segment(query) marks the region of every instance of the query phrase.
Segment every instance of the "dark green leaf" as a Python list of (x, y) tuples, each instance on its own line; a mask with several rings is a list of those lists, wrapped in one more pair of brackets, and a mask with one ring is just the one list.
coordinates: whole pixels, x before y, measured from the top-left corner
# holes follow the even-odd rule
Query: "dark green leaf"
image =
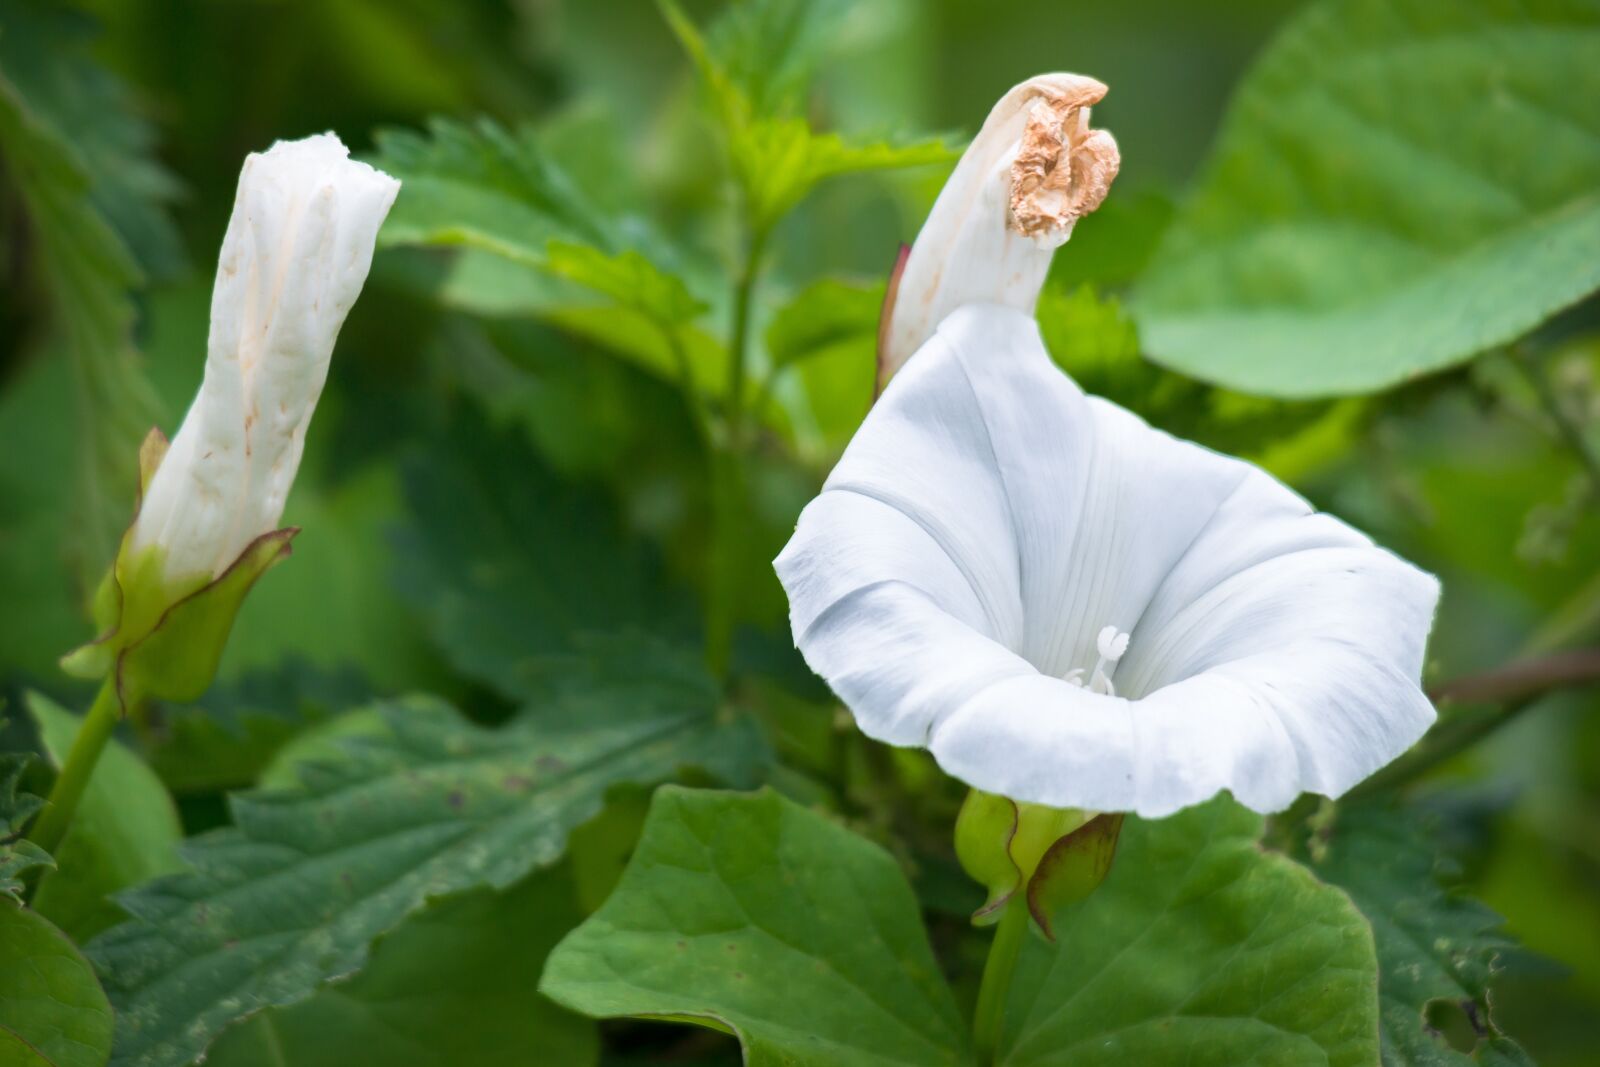
[(155, 395), (135, 361), (130, 339), (133, 310), (127, 294), (142, 278), (125, 245), (94, 205), (86, 165), (66, 136), (35, 114), (17, 88), (0, 73), (0, 154), (31, 224), (35, 274), (49, 300), (56, 342), (73, 368), (78, 436), (76, 452), (80, 481), (75, 522), (67, 531), (74, 539), (84, 586), (90, 587), (110, 560), (116, 540), (130, 518), (136, 482), (138, 443), (155, 418)]
[[(1346, 890), (1373, 927), (1380, 969), (1379, 987), (1384, 1067), (1466, 1067), (1473, 1063), (1522, 1063), (1522, 1052), (1496, 1028), (1490, 1009), (1490, 990), (1502, 953), (1515, 945), (1502, 929), (1503, 920), (1490, 909), (1468, 898), (1448, 893), (1440, 882), (1456, 873), (1421, 826), (1401, 813), (1372, 807), (1341, 808), (1316, 870), (1322, 877)], [(1438, 1001), (1459, 1005), (1482, 1040), (1475, 1057), (1456, 1051), (1428, 1027), (1427, 1008)]]
[(116, 1063), (125, 1067), (179, 1067), (201, 1053), (229, 1023), (258, 1011), (304, 1001), (324, 982), (360, 970), (373, 940), (390, 931), (436, 896), (480, 888), (504, 889), (561, 857), (570, 831), (600, 811), (606, 791), (619, 783), (660, 781), (686, 766), (703, 766), (738, 778), (758, 751), (742, 723), (719, 724), (712, 689), (648, 676), (657, 659), (649, 647), (607, 658), (582, 687), (570, 679), (566, 691), (499, 730), (474, 726), (436, 699), (416, 698), (381, 706), (387, 732), (348, 739), (341, 760), (299, 766), (300, 789), (248, 793), (232, 798), (233, 826), (191, 840), (182, 853), (192, 872), (155, 881), (118, 898), (134, 919), (102, 935), (91, 947), (119, 1013)]
[(1600, 5), (1590, 0), (1460, 0), (1324, 0), (1306, 11), (1272, 44), (1239, 89), (1200, 185), (1170, 228), (1133, 305), (1150, 354), (1178, 370), (1245, 391), (1298, 397), (1374, 391), (1447, 366), (1514, 339), (1600, 285), (1600, 108)]
[(1303, 866), (1258, 847), (1264, 820), (1224, 797), (1160, 821), (1127, 820), (1110, 875), (1095, 894), (1055, 916), (1056, 946), (1033, 937), (1025, 948), (1012, 989), (1000, 1062), (1015, 1067), (1182, 1064), (1197, 1067), (1325, 1064), (1329, 1067), (1371, 1067), (1378, 1058), (1377, 969), (1371, 931), (1344, 893), (1319, 883)]
[(669, 1017), (737, 1032), (749, 1067), (969, 1064), (965, 1028), (919, 923), (915, 898), (894, 860), (875, 845), (771, 792), (746, 795), (665, 788), (658, 791), (635, 854), (611, 899), (552, 953), (542, 987), (554, 1000), (591, 1015)]
[[(102, 752), (65, 838), (56, 850), (57, 870), (43, 877), (32, 906), (79, 942), (126, 917), (108, 898), (116, 891), (178, 869), (177, 848), (183, 834), (176, 809), (157, 775), (132, 752), (114, 738)], [(29, 693), (26, 702), (50, 761), (59, 769), (79, 729), (80, 719), (38, 693)]]
[(308, 1000), (286, 1008), (271, 1008), (227, 1030), (206, 1056), (207, 1067), (343, 1067), (364, 1062), (396, 1067), (434, 1067), (451, 1062), (481, 1067), (521, 1067), (533, 1063), (577, 1067), (597, 1061), (597, 1041), (593, 1024), (553, 1005), (536, 991), (549, 948), (579, 919), (563, 867), (533, 876), (500, 894), (478, 891), (435, 903), (374, 944), (368, 963), (356, 977), (323, 987)]
[(412, 518), (400, 537), (402, 559), (396, 579), (403, 595), (421, 615), (440, 647), (458, 670), (491, 683), (512, 699), (537, 699), (568, 665), (568, 658), (583, 635), (631, 630), (660, 635), (688, 647), (695, 641), (694, 613), (688, 601), (665, 587), (657, 560), (645, 546), (625, 536), (612, 509), (598, 493), (558, 481), (520, 437), (464, 423), (442, 444), (415, 454), (405, 466), (404, 483)]
[(19, 877), (31, 869), (55, 866), (50, 855), (22, 837), (29, 823), (43, 805), (43, 799), (18, 789), (20, 779), (33, 759), (31, 753), (0, 753), (0, 909), (18, 900), (24, 886)]
[(113, 1022), (111, 1009), (91, 967), (67, 937), (39, 914), (0, 898), (0, 1003), (0, 1064), (19, 1067), (102, 1067), (107, 1061), (112, 1042)]

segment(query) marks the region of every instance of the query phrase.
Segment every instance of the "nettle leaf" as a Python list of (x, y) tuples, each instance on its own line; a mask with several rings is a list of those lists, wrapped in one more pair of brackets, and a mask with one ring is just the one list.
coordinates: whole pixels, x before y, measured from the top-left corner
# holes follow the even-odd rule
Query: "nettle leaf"
[(748, 795), (664, 788), (657, 792), (633, 859), (607, 903), (554, 950), (541, 987), (553, 1000), (590, 1015), (665, 1017), (731, 1031), (740, 1036), (748, 1067), (970, 1064), (965, 1026), (929, 948), (912, 892), (895, 861), (879, 847), (769, 791)]
[(143, 279), (126, 246), (96, 207), (87, 165), (66, 136), (39, 116), (6, 74), (0, 74), (0, 156), (6, 160), (5, 178), (15, 188), (30, 224), (33, 270), (50, 302), (54, 340), (73, 369), (80, 473), (76, 520), (69, 528), (84, 587), (93, 587), (128, 521), (135, 488), (131, 458), (158, 411), (154, 391), (136, 363), (130, 339), (134, 312), (127, 293)]
[[(126, 747), (113, 738), (101, 754), (65, 838), (56, 850), (57, 870), (42, 877), (32, 906), (79, 942), (125, 918), (125, 913), (108, 899), (112, 893), (178, 869), (177, 847), (183, 836), (177, 810), (156, 774)], [(80, 727), (81, 719), (38, 693), (28, 693), (25, 701), (48, 757), (57, 768), (61, 766)]]
[(1304, 866), (1258, 847), (1264, 820), (1225, 797), (1158, 821), (1127, 820), (1110, 875), (1095, 895), (1055, 915), (1056, 947), (1030, 936), (1013, 983), (999, 1063), (1020, 1067), (1185, 1063), (1191, 1067), (1324, 1064), (1334, 1067), (1371, 1067), (1378, 1059), (1377, 968), (1371, 930), (1343, 892), (1320, 883)]
[(685, 359), (692, 365), (697, 383), (708, 384), (726, 361), (715, 341), (690, 325), (705, 309), (680, 277), (657, 264), (668, 248), (635, 220), (614, 221), (591, 201), (554, 160), (531, 128), (512, 133), (484, 118), (471, 126), (435, 119), (427, 135), (397, 130), (380, 131), (378, 165), (404, 182), (408, 196), (390, 215), (379, 235), (380, 245), (458, 248), (465, 254), (441, 295), (468, 311), (533, 315), (623, 355), (668, 378), (681, 378)]
[(1600, 95), (1600, 6), (1590, 0), (1468, 1), (1442, 5), (1425, 0), (1326, 0), (1303, 13), (1268, 49), (1237, 92), (1205, 174), (1167, 233), (1133, 306), (1150, 354), (1175, 369), (1235, 388), (1285, 397), (1373, 391), (1458, 362), (1512, 340), (1600, 286), (1600, 195), (1600, 110), (1591, 105)]
[(208, 1067), (344, 1067), (372, 1062), (390, 1067), (430, 1067), (453, 1062), (481, 1067), (511, 1067), (540, 1062), (570, 1067), (596, 1063), (599, 1046), (593, 1023), (558, 1007), (536, 992), (547, 951), (581, 918), (573, 902), (573, 891), (564, 865), (529, 877), (502, 893), (478, 891), (435, 902), (374, 945), (367, 965), (355, 977), (323, 987), (309, 999), (289, 1007), (268, 1009), (227, 1030), (205, 1056)]
[(0, 1063), (14, 1067), (104, 1067), (112, 1045), (113, 1021), (111, 1009), (88, 961), (64, 934), (36, 912), (0, 898), (0, 1006)]
[[(1456, 872), (1415, 819), (1400, 812), (1371, 807), (1340, 807), (1330, 840), (1314, 867), (1322, 877), (1346, 890), (1372, 925), (1378, 953), (1383, 1067), (1466, 1067), (1474, 1063), (1530, 1063), (1517, 1045), (1498, 1031), (1491, 1014), (1490, 990), (1502, 953), (1516, 946), (1503, 930), (1503, 918), (1476, 901), (1447, 892), (1442, 883), (1456, 878)], [(1454, 1049), (1427, 1025), (1428, 1007), (1441, 1002), (1459, 1006), (1478, 1035), (1478, 1046), (1471, 1055)]]
[(494, 431), (465, 420), (439, 445), (414, 454), (404, 466), (403, 480), (412, 519), (399, 535), (401, 563), (395, 580), (454, 667), (516, 699), (537, 699), (567, 670), (586, 635), (631, 631), (650, 634), (685, 649), (697, 647), (697, 623), (691, 600), (664, 584), (659, 562), (646, 545), (625, 535), (610, 503), (597, 491), (563, 482), (552, 474), (518, 433)]
[(33, 759), (32, 753), (0, 753), (0, 907), (7, 906), (7, 895), (19, 903), (23, 887), (21, 876), (30, 869), (54, 867), (54, 861), (50, 855), (22, 836), (31, 820), (44, 805), (43, 799), (32, 794), (19, 791), (19, 782)]
[(92, 182), (91, 200), (150, 273), (163, 278), (179, 272), (187, 265), (183, 243), (169, 210), (182, 188), (161, 164), (156, 155), (156, 134), (153, 124), (128, 108), (132, 97), (125, 85), (91, 58), (98, 31), (93, 20), (79, 11), (10, 0), (0, 0), (0, 66), (39, 116), (55, 130), (71, 131), (71, 142)]
[(157, 880), (118, 898), (134, 920), (106, 932), (90, 946), (118, 1013), (115, 1063), (124, 1067), (179, 1067), (202, 1053), (226, 1025), (262, 1010), (303, 1002), (324, 982), (361, 970), (374, 939), (396, 928), (434, 897), (481, 888), (503, 890), (561, 857), (571, 830), (600, 812), (607, 790), (623, 783), (655, 783), (688, 766), (708, 767), (734, 781), (746, 779), (752, 747), (744, 724), (719, 722), (714, 689), (648, 676), (658, 658), (646, 646), (612, 656), (601, 669), (498, 730), (476, 726), (436, 699), (417, 697), (380, 705), (387, 732), (348, 738), (340, 760), (299, 766), (300, 789), (251, 792), (231, 798), (232, 826), (190, 840), (182, 852), (191, 872)]
[(810, 73), (837, 16), (846, 9), (838, 3), (801, 3), (794, 0), (753, 0), (731, 5), (705, 35), (673, 0), (660, 0), (660, 7), (701, 78), (726, 141), (733, 172), (745, 198), (746, 223), (755, 233), (765, 233), (825, 179), (846, 174), (954, 162), (960, 152), (941, 139), (851, 141), (836, 133), (818, 134), (800, 113)]

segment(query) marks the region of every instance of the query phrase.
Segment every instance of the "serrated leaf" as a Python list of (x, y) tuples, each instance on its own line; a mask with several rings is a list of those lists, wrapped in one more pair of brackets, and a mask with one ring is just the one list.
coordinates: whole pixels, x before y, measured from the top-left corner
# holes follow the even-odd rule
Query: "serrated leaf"
[(411, 456), (402, 473), (412, 519), (399, 535), (400, 561), (396, 580), (402, 594), (422, 618), (440, 648), (458, 670), (485, 681), (514, 699), (538, 699), (569, 665), (570, 655), (585, 636), (629, 630), (654, 634), (686, 649), (696, 646), (697, 626), (691, 602), (665, 585), (656, 555), (641, 543), (624, 535), (613, 509), (598, 492), (557, 480), (519, 436), (466, 422), (434, 446)]
[[(178, 869), (177, 850), (183, 832), (175, 806), (155, 773), (115, 738), (102, 751), (65, 838), (56, 850), (57, 870), (43, 877), (31, 905), (80, 943), (126, 916), (109, 898), (114, 892)], [(28, 693), (25, 701), (49, 760), (60, 769), (82, 720), (39, 693)]]
[[(721, 349), (689, 324), (705, 309), (680, 278), (655, 262), (664, 247), (641, 226), (611, 219), (587, 199), (549, 154), (531, 128), (511, 133), (485, 118), (471, 127), (444, 120), (433, 121), (427, 135), (391, 129), (380, 133), (378, 165), (404, 182), (408, 193), (380, 230), (380, 245), (456, 248), (477, 255), (474, 277), (448, 282), (444, 294), (465, 309), (532, 314), (612, 349), (666, 377), (681, 378), (685, 359), (693, 366), (695, 381), (705, 385), (722, 367)], [(598, 310), (601, 317), (633, 316), (632, 329), (619, 334), (591, 321)], [(487, 297), (474, 291), (487, 284)], [(641, 239), (648, 247), (631, 247)]]
[[(1446, 891), (1440, 881), (1455, 874), (1452, 866), (1413, 817), (1376, 807), (1342, 807), (1316, 869), (1322, 877), (1346, 890), (1373, 927), (1380, 969), (1382, 1060), (1384, 1067), (1467, 1067), (1474, 1063), (1526, 1063), (1522, 1051), (1497, 1029), (1491, 1013), (1490, 990), (1502, 953), (1516, 945), (1504, 932), (1502, 918), (1478, 902)], [(1429, 1005), (1443, 1000), (1461, 1006), (1482, 1040), (1472, 1056), (1456, 1050), (1429, 1029), (1426, 1016)]]
[(659, 0), (659, 7), (699, 73), (726, 141), (733, 173), (743, 193), (746, 224), (755, 234), (765, 233), (825, 179), (846, 174), (953, 162), (960, 153), (942, 140), (854, 141), (835, 133), (817, 133), (797, 111), (814, 52), (826, 32), (826, 21), (841, 8), (829, 3), (798, 4), (788, 0), (755, 0), (732, 6), (709, 34), (703, 34), (673, 0)]
[(1059, 911), (1054, 920), (1057, 947), (1030, 937), (1014, 978), (999, 1063), (1024, 1067), (1184, 1063), (1192, 1067), (1325, 1064), (1329, 1067), (1371, 1067), (1378, 1058), (1377, 968), (1371, 931), (1347, 897), (1288, 858), (1259, 849), (1263, 820), (1225, 797), (1158, 821), (1127, 820), (1108, 880), (1084, 902)]
[(30, 869), (54, 867), (54, 861), (50, 855), (22, 836), (31, 820), (44, 805), (43, 798), (19, 790), (20, 779), (32, 760), (32, 753), (0, 753), (0, 908), (8, 904), (7, 895), (19, 902), (23, 886), (21, 876)]
[(169, 209), (180, 193), (180, 185), (158, 160), (154, 125), (128, 107), (132, 97), (124, 83), (94, 61), (91, 54), (98, 35), (93, 20), (77, 10), (6, 0), (0, 0), (0, 67), (41, 119), (56, 131), (70, 131), (71, 144), (91, 182), (91, 200), (148, 272), (160, 278), (176, 274), (186, 266), (186, 254)]
[(118, 1012), (118, 1067), (179, 1067), (201, 1054), (227, 1024), (254, 1012), (304, 1001), (325, 981), (360, 970), (373, 939), (393, 929), (435, 897), (480, 888), (503, 889), (561, 857), (569, 831), (598, 813), (607, 789), (624, 782), (658, 782), (686, 766), (710, 766), (728, 775), (740, 769), (752, 748), (742, 723), (719, 724), (714, 689), (647, 677), (654, 658), (647, 647), (617, 655), (599, 670), (499, 730), (472, 725), (437, 699), (417, 697), (381, 705), (388, 734), (350, 739), (340, 761), (300, 766), (301, 789), (240, 794), (232, 799), (233, 826), (190, 840), (182, 854), (191, 872), (158, 880), (118, 898), (134, 919), (101, 935), (90, 947)]
[(438, 901), (374, 944), (368, 964), (355, 977), (323, 987), (308, 1000), (290, 1007), (269, 1009), (227, 1030), (205, 1057), (208, 1067), (344, 1067), (372, 1062), (389, 1067), (435, 1067), (452, 1062), (480, 1067), (519, 1067), (532, 1063), (577, 1067), (596, 1062), (598, 1046), (594, 1024), (552, 1004), (536, 992), (548, 949), (579, 919), (564, 865), (533, 876), (502, 893), (476, 892)]
[(769, 791), (745, 795), (666, 788), (657, 791), (640, 842), (619, 886), (601, 909), (555, 948), (541, 988), (556, 1001), (595, 1017), (668, 1017), (734, 1031), (743, 1043), (747, 1067), (876, 1067), (970, 1063), (965, 1028), (921, 928), (914, 896), (894, 860), (879, 847)]
[(78, 439), (79, 489), (75, 506), (77, 522), (69, 526), (85, 589), (98, 579), (128, 521), (134, 494), (132, 459), (157, 410), (154, 392), (135, 361), (130, 339), (133, 310), (127, 292), (141, 281), (140, 271), (122, 241), (93, 204), (91, 183), (84, 163), (65, 136), (34, 113), (26, 99), (4, 74), (0, 74), (0, 154), (7, 160), (6, 178), (14, 185), (30, 223), (35, 272), (50, 300), (55, 339), (73, 368)]
[(1300, 397), (1374, 391), (1453, 364), (1516, 338), (1600, 285), (1600, 110), (1590, 105), (1600, 94), (1600, 5), (1590, 0), (1471, 0), (1443, 5), (1425, 0), (1325, 0), (1304, 12), (1270, 46), (1237, 92), (1204, 175), (1172, 225), (1137, 293), (1134, 309), (1151, 355), (1177, 370), (1245, 391)]
[(89, 963), (65, 935), (37, 913), (0, 898), (0, 1006), (0, 1063), (22, 1067), (103, 1067), (111, 1050), (113, 1024), (111, 1009)]

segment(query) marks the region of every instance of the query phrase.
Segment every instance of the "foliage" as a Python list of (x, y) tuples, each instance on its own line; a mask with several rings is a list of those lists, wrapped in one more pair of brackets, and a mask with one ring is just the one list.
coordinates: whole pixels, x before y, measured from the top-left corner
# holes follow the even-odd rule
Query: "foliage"
[[(1541, 657), (1590, 655), (1600, 636), (1600, 241), (1599, 9), (1593, 0), (1273, 0), (1221, 10), (1163, 0), (1085, 8), (1022, 0), (1002, 13), (952, 0), (758, 0), (630, 6), (405, 0), (233, 6), (0, 0), (0, 694), (10, 713), (0, 732), (0, 1064), (487, 1064), (976, 1064), (972, 1010), (994, 932), (971, 923), (984, 894), (960, 874), (952, 832), (966, 791), (923, 753), (868, 741), (797, 654), (771, 561), (873, 403), (878, 322), (896, 249), (913, 239), (961, 145), (1005, 86), (1043, 69), (1080, 69), (1111, 86), (1094, 119), (1122, 144), (1123, 175), (1056, 257), (1034, 316), (1054, 361), (1081, 385), (1172, 434), (1248, 458), (1443, 580), (1428, 677), (1450, 696), (1423, 747), (1339, 802), (1308, 799), (1266, 822), (1223, 797), (1158, 822), (1127, 818), (1106, 881), (1085, 899), (1049, 909), (1055, 944), (1026, 932), (998, 1038), (998, 1063), (1588, 1067), (1600, 987), (1597, 696)], [(138, 439), (185, 409), (205, 359), (211, 264), (244, 152), (328, 128), (404, 183), (363, 293), (343, 330), (284, 520), (303, 532), (245, 602), (207, 693), (139, 708), (117, 727), (61, 846), (44, 852), (25, 837), (71, 750), (86, 699), (56, 660), (94, 634), (87, 597), (130, 515)], [(1508, 700), (1474, 682), (1537, 681)]]
[[(1600, 285), (1590, 249), (1600, 235), (1592, 178), (1600, 153), (1600, 117), (1582, 103), (1600, 90), (1593, 54), (1600, 43), (1600, 8), (1592, 3), (1548, 0), (1518, 6), (1483, 0), (1454, 4), (1347, 0), (1315, 5), (1286, 29), (1241, 85), (1204, 177), (1166, 235), (1135, 303), (1151, 355), (1168, 365), (1219, 384), (1272, 395), (1301, 397), (1368, 391), (1402, 382), (1514, 340)], [(1516, 284), (1506, 284), (1505, 267), (1527, 263)]]

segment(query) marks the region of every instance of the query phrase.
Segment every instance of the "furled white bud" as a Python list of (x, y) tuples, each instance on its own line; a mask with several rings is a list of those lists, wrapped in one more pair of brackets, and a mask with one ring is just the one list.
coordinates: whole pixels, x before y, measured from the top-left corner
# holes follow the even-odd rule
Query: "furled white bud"
[(1106, 86), (1093, 78), (1063, 73), (1036, 76), (1012, 89), (996, 104), (943, 189), (891, 287), (880, 335), (879, 368), (880, 387), (933, 333), (955, 308), (972, 303), (1002, 304), (1031, 315), (1055, 249), (1068, 239), (1076, 221), (1101, 205), (1121, 162), (1116, 144), (1108, 132), (1089, 128), (1090, 106), (1105, 97)]
[(276, 528), (299, 463), (306, 430), (324, 384), (337, 333), (368, 276), (378, 230), (397, 194), (400, 183), (367, 165), (350, 160), (342, 142), (331, 133), (273, 146), (246, 159), (221, 254), (213, 296), (206, 366), (200, 390), (145, 494), (128, 546), (135, 555), (152, 546), (159, 548), (166, 582), (183, 582), (222, 574), (254, 539)]

